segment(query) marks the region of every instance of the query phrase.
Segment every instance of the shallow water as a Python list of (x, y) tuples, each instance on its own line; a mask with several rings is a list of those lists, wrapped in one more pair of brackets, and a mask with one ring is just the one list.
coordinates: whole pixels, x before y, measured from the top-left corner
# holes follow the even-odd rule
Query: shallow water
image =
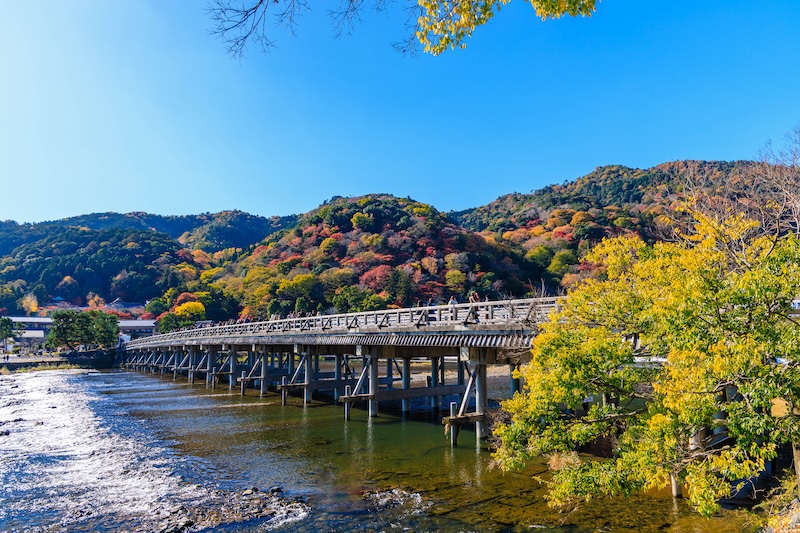
[(544, 471), (543, 465), (533, 465), (529, 471), (506, 474), (489, 468), (490, 453), (475, 446), (474, 433), (462, 431), (459, 448), (451, 449), (436, 419), (412, 420), (385, 414), (371, 420), (362, 409), (353, 409), (351, 421), (344, 423), (341, 407), (318, 403), (306, 407), (295, 397), (284, 407), (275, 393), (260, 399), (253, 390), (245, 397), (231, 391), (130, 372), (49, 371), (0, 376), (0, 531), (159, 531), (175, 506), (197, 513), (221, 514), (244, 489), (281, 487), (285, 506), (266, 518), (226, 516), (232, 523), (213, 526), (214, 532), (302, 531), (369, 532), (373, 531), (514, 532), (531, 530), (569, 532), (612, 531), (741, 531), (744, 518), (735, 512), (704, 521), (664, 493), (627, 499), (597, 499), (567, 513), (548, 508), (543, 499), (544, 489), (531, 476)]

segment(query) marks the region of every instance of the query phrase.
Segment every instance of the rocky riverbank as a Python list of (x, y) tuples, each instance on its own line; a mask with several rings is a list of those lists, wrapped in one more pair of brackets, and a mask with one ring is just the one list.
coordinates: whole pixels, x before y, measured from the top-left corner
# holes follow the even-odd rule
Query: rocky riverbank
[(152, 524), (145, 524), (140, 528), (134, 529), (135, 533), (155, 531), (162, 533), (180, 533), (196, 531), (210, 530), (221, 525), (260, 521), (268, 525), (275, 525), (302, 519), (310, 512), (310, 507), (300, 499), (284, 499), (280, 487), (274, 487), (264, 492), (254, 487), (240, 492), (226, 492), (218, 490), (212, 491), (204, 501), (196, 505), (183, 504), (165, 508), (159, 512), (157, 528), (153, 528)]
[(800, 533), (800, 501), (795, 500), (791, 505), (778, 515), (769, 519), (769, 526), (764, 529), (764, 533)]

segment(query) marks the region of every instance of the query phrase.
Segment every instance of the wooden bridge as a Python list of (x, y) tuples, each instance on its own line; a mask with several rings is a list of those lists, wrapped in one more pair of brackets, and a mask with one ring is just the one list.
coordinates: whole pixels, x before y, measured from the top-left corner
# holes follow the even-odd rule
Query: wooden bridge
[[(508, 365), (511, 370), (530, 359), (529, 347), (538, 327), (558, 305), (557, 298), (537, 298), (450, 305), (432, 306), (199, 327), (133, 340), (127, 344), (121, 363), (129, 368), (156, 373), (186, 374), (192, 384), (199, 375), (211, 388), (226, 379), (231, 390), (238, 383), (244, 395), (248, 385), (259, 389), (263, 396), (271, 387), (280, 392), (285, 404), (288, 391), (301, 390), (306, 404), (316, 391), (327, 391), (344, 404), (345, 418), (349, 418), (351, 403), (358, 401), (368, 401), (370, 416), (377, 416), (380, 401), (400, 401), (404, 412), (410, 411), (412, 398), (430, 398), (432, 408), (439, 408), (443, 398), (458, 396), (460, 401), (450, 403), (450, 415), (442, 420), (451, 428), (451, 441), (454, 445), (461, 424), (475, 421), (478, 439), (485, 434), (484, 418), (488, 402), (486, 380), (487, 365)], [(422, 364), (431, 366), (424, 386), (412, 386), (413, 369)], [(445, 358), (456, 368), (455, 376), (446, 383)], [(520, 385), (511, 379), (512, 391)]]

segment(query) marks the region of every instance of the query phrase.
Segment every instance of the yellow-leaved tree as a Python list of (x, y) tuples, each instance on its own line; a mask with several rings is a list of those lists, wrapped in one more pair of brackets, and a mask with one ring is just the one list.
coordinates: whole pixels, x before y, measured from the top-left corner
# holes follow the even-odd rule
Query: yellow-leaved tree
[[(494, 457), (503, 469), (517, 468), (536, 455), (551, 456), (555, 472), (548, 482), (552, 504), (572, 503), (599, 494), (624, 495), (655, 487), (685, 487), (691, 504), (706, 517), (719, 509), (719, 500), (737, 492), (763, 471), (766, 463), (776, 457), (779, 446), (800, 443), (800, 327), (792, 314), (792, 300), (800, 295), (800, 242), (794, 232), (746, 238), (758, 223), (741, 215), (721, 218), (696, 213), (693, 233), (680, 241), (649, 245), (632, 236), (603, 241), (586, 259), (603, 267), (601, 277), (584, 281), (568, 294), (559, 313), (543, 326), (532, 347), (532, 362), (521, 369), (525, 389), (503, 404), (511, 420), (494, 428), (499, 443)], [(575, 451), (600, 439), (612, 443), (613, 451), (606, 460), (588, 460)]]
[[(414, 53), (420, 44), (425, 52), (437, 55), (448, 49), (464, 48), (466, 39), (471, 37), (476, 28), (488, 22), (509, 0), (407, 0), (409, 34), (408, 38), (393, 45), (400, 51)], [(265, 52), (274, 44), (267, 34), (267, 27), (274, 23), (285, 26), (293, 33), (297, 21), (304, 12), (310, 10), (309, 3), (294, 0), (211, 0), (208, 10), (215, 24), (211, 31), (223, 40), (234, 57), (242, 57), (249, 43), (256, 42)], [(376, 11), (384, 11), (390, 4), (384, 0), (369, 2), (362, 0), (340, 0), (332, 6), (326, 6), (338, 35), (351, 32), (355, 23), (361, 21), (361, 12), (368, 4)], [(599, 0), (525, 0), (531, 4), (537, 16), (543, 19), (558, 18), (565, 16), (591, 16)]]

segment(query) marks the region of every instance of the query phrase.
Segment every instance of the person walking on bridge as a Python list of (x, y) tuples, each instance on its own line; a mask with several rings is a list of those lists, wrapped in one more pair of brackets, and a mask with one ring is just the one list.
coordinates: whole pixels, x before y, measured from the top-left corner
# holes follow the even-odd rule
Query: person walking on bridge
[(478, 305), (476, 305), (480, 303), (480, 298), (476, 291), (470, 291), (469, 298), (470, 306), (467, 321), (473, 320), (475, 323), (479, 323), (480, 321), (478, 317)]
[(450, 305), (451, 316), (451, 320), (456, 320), (457, 318), (457, 313), (456, 306), (458, 302), (456, 298), (453, 294), (448, 302), (449, 307)]

